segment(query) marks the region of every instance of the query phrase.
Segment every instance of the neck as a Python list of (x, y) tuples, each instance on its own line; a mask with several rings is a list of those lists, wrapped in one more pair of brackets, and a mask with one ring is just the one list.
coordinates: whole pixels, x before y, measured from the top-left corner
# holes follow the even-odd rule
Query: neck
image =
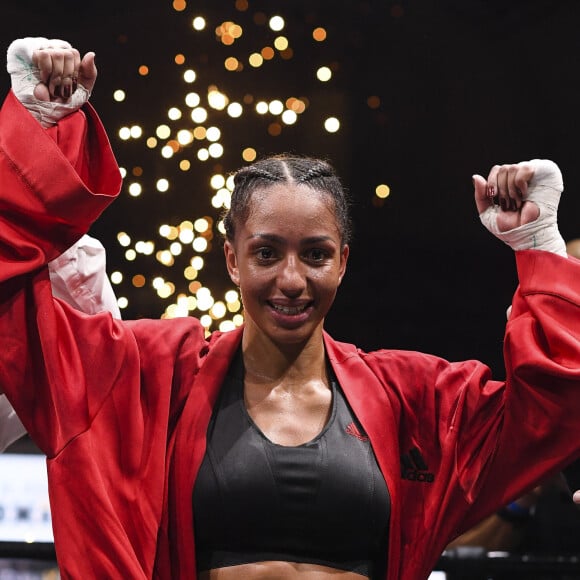
[(321, 327), (305, 342), (289, 344), (282, 344), (276, 343), (260, 332), (253, 332), (251, 328), (245, 327), (242, 342), (246, 380), (263, 384), (270, 383), (291, 383), (303, 384), (307, 381), (315, 379), (326, 379), (326, 359)]

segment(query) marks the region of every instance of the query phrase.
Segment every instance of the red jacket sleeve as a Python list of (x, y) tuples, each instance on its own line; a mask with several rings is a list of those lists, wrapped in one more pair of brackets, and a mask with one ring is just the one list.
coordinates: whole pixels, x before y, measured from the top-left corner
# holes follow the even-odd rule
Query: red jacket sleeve
[(580, 261), (540, 251), (525, 251), (516, 253), (519, 283), (513, 302), (504, 340), (505, 382), (491, 381), (488, 373), (475, 366), (470, 387), (460, 390), (449, 425), (458, 433), (457, 471), (467, 499), (485, 510), (487, 502), (507, 502), (552, 473), (561, 469), (580, 454), (580, 287)]
[(0, 112), (0, 257), (2, 264), (0, 280), (5, 280), (39, 267), (59, 255), (84, 233), (118, 193), (121, 185), (121, 176), (106, 134), (94, 110), (89, 106), (64, 118), (55, 128), (45, 131), (20, 103), (13, 94), (9, 93)]
[[(47, 454), (53, 453), (79, 424), (74, 425), (74, 417), (88, 417), (99, 401), (81, 388), (90, 382), (84, 379), (100, 365), (97, 359), (102, 350), (94, 347), (107, 333), (121, 345), (121, 335), (107, 315), (97, 318), (93, 331), (86, 330), (86, 339), (77, 345), (74, 335), (83, 318), (79, 313), (66, 314), (67, 307), (53, 300), (46, 263), (76, 241), (120, 191), (121, 177), (105, 132), (94, 110), (88, 107), (63, 119), (55, 129), (46, 132), (10, 92), (0, 112), (0, 341), (2, 348), (0, 359), (0, 391), (5, 391), (23, 422), (33, 436), (45, 431), (52, 436), (43, 449)], [(125, 349), (119, 347), (117, 357), (110, 356), (112, 368)], [(57, 398), (67, 398), (68, 406), (59, 406)], [(78, 390), (68, 393), (68, 384), (74, 384)], [(69, 415), (69, 422), (61, 415)]]
[[(398, 493), (392, 504), (401, 506), (402, 547), (412, 549), (423, 542), (432, 555), (439, 555), (448, 541), (492, 512), (561, 469), (580, 455), (580, 261), (537, 250), (516, 252), (519, 281), (504, 339), (505, 380), (494, 380), (488, 366), (476, 360), (449, 362), (435, 356), (413, 352), (387, 351), (367, 354), (364, 359), (382, 383), (399, 420), (388, 442), (398, 439), (401, 456), (418, 451), (427, 469), (428, 479), (421, 483), (404, 475), (392, 485)], [(427, 568), (434, 563), (426, 561)]]

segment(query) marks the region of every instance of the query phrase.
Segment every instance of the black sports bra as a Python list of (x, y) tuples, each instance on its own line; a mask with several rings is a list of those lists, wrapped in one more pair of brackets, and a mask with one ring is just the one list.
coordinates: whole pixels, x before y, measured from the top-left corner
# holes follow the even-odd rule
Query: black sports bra
[(353, 414), (336, 382), (332, 381), (332, 414), (323, 431), (310, 442), (295, 447), (281, 446), (270, 441), (253, 422), (244, 405), (243, 392), (243, 361), (238, 354), (223, 385), (208, 428), (206, 452), (193, 490), (193, 503), (197, 565), (198, 571), (214, 569), (245, 563), (273, 560), (312, 563), (355, 572), (373, 578), (383, 575), (387, 552), (390, 500), (385, 481), (379, 469), (368, 439)]

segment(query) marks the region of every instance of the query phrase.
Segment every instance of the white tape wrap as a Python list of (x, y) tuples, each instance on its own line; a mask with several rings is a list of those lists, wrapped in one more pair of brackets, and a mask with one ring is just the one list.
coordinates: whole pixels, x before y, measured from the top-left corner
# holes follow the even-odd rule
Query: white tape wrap
[(35, 50), (54, 48), (72, 48), (68, 42), (56, 39), (48, 39), (40, 37), (29, 37), (13, 41), (7, 50), (7, 71), (11, 75), (12, 89), (16, 97), (35, 118), (46, 128), (54, 125), (63, 117), (77, 110), (88, 101), (91, 93), (78, 83), (77, 89), (67, 102), (60, 102), (40, 101), (34, 95), (34, 90), (41, 81), (39, 69), (32, 63), (32, 55)]
[(525, 201), (532, 201), (539, 207), (539, 217), (534, 221), (505, 232), (500, 232), (497, 225), (497, 214), (501, 211), (498, 205), (492, 205), (480, 214), (480, 218), (485, 227), (498, 238), (515, 250), (537, 249), (551, 252), (566, 257), (566, 246), (558, 228), (557, 213), (560, 197), (563, 190), (563, 181), (561, 172), (557, 165), (549, 160), (535, 159), (527, 162), (534, 167), (534, 175), (529, 184)]

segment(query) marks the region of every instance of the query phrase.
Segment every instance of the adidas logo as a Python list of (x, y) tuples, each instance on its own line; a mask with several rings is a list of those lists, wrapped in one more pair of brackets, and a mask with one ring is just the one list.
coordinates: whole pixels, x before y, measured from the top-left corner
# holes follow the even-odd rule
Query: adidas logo
[(353, 436), (361, 441), (367, 441), (369, 440), (368, 436), (365, 435), (361, 433), (357, 427), (354, 422), (352, 422), (346, 427), (345, 432), (350, 435)]
[(413, 448), (406, 454), (401, 455), (401, 470), (402, 478), (409, 481), (414, 481), (426, 483), (434, 483), (434, 473), (428, 471), (428, 467), (423, 458), (418, 448)]

